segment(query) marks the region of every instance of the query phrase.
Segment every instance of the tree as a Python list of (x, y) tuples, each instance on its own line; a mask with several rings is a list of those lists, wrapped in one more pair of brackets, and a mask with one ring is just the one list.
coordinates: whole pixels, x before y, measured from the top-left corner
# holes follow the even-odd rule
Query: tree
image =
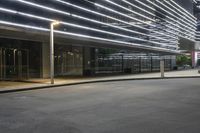
[(192, 65), (192, 60), (190, 56), (184, 55), (178, 55), (176, 59), (176, 60), (178, 66), (187, 65)]

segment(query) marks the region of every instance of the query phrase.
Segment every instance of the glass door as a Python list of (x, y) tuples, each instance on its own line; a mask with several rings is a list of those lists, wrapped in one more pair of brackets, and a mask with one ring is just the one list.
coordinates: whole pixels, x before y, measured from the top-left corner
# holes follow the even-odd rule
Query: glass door
[(14, 49), (7, 48), (3, 48), (2, 51), (3, 55), (2, 53), (3, 60), (2, 62), (3, 70), (2, 68), (3, 74), (3, 78), (6, 79), (24, 79), (29, 77), (29, 54), (28, 50)]
[(4, 79), (3, 78), (3, 57), (2, 48), (0, 48), (0, 80)]
[(14, 49), (5, 49), (3, 50), (4, 56), (4, 75), (5, 73), (4, 77), (5, 76), (4, 78), (8, 79), (12, 79), (17, 76), (16, 68), (15, 65), (17, 61), (16, 54), (17, 51)]
[(19, 72), (19, 77), (22, 78), (27, 78), (28, 80), (29, 76), (29, 51), (25, 49), (21, 50), (19, 50), (18, 53), (18, 57), (20, 60), (20, 62), (18, 64), (19, 71), (18, 74)]
[(59, 51), (57, 50), (55, 50), (55, 75), (58, 76), (78, 76), (82, 75), (83, 61), (82, 52), (82, 48), (80, 47), (75, 47), (75, 46), (70, 49), (63, 49)]

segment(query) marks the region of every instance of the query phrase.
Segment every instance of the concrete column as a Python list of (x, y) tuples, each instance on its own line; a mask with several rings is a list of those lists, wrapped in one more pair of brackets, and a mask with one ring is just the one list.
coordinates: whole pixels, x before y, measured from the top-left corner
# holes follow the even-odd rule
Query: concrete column
[(0, 49), (0, 80), (4, 79), (3, 78), (3, 53), (1, 47)]
[(161, 78), (164, 78), (165, 77), (164, 73), (165, 69), (164, 71), (165, 67), (164, 60), (162, 58), (160, 61), (160, 66)]
[(84, 47), (83, 50), (83, 58), (84, 58), (83, 62), (83, 66), (84, 70), (83, 68), (84, 74), (85, 75), (93, 75), (94, 73), (95, 59), (94, 61), (95, 57), (95, 49), (93, 48), (88, 47)]
[(44, 78), (49, 78), (50, 76), (50, 46), (48, 42), (46, 42), (42, 44), (42, 70), (41, 77)]
[(84, 65), (84, 69), (87, 70), (91, 69), (91, 56), (90, 47), (86, 47), (82, 48), (85, 50), (83, 50), (84, 56), (83, 54), (84, 58), (84, 63), (83, 61)]

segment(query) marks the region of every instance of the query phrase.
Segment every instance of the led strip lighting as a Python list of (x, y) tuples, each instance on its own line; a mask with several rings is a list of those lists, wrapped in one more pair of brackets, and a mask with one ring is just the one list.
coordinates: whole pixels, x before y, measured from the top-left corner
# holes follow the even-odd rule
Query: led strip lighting
[[(153, 11), (157, 11), (155, 9), (150, 6), (146, 5), (145, 3), (140, 1), (141, 0), (136, 0), (134, 1), (148, 8)], [(196, 18), (192, 15), (190, 13), (190, 16), (194, 19), (191, 19), (195, 22), (193, 23), (196, 23), (197, 18)], [(175, 1), (174, 3), (176, 4)], [(123, 0), (123, 1), (124, 1), (125, 0)], [(173, 1), (174, 0), (172, 0), (172, 1)], [(190, 17), (189, 16), (189, 18), (190, 18)]]
[[(184, 17), (179, 14), (170, 8), (160, 1), (159, 0), (155, 0), (169, 10), (173, 12), (182, 18), (186, 20), (181, 22), (184, 22), (186, 23), (185, 24), (186, 24), (190, 26), (189, 24), (188, 24), (189, 23), (193, 25), (194, 27), (196, 24), (196, 22), (191, 20), (186, 19), (187, 14), (186, 16), (186, 14), (182, 12), (181, 14), (185, 15), (184, 16)], [(173, 8), (179, 10), (172, 5), (172, 4), (167, 1), (164, 1), (164, 2), (173, 7)], [(177, 18), (177, 19), (181, 19), (180, 18), (171, 13), (170, 14), (170, 15)], [(185, 21), (187, 21), (189, 22), (187, 23)]]
[[(108, 26), (122, 30), (127, 31), (137, 34), (138, 34), (138, 32), (136, 33), (136, 31), (134, 31), (127, 29), (116, 26), (115, 26), (105, 23), (91, 19), (77, 15), (73, 14), (70, 14), (70, 16), (81, 19), (86, 20), (91, 22), (100, 24)], [(19, 1), (25, 4), (27, 4), (33, 6), (38, 7), (38, 4), (32, 3), (33, 2), (29, 2), (22, 0), (17, 0), (15, 1)], [(45, 6), (39, 5), (39, 8), (45, 9), (47, 8), (42, 8)], [(125, 23), (128, 24), (129, 24), (133, 26), (133, 25), (124, 21), (120, 21)], [(55, 9), (51, 10), (51, 11), (55, 11), (53, 10)], [(161, 33), (164, 35), (166, 34)], [(91, 10), (86, 10), (88, 11), (89, 11)], [(91, 12), (94, 13), (94, 12), (95, 11)], [(68, 12), (67, 15), (69, 14)], [(176, 39), (178, 38), (173, 38)], [(85, 10), (87, 9), (83, 9)], [(62, 10), (61, 12), (63, 12)], [(57, 13), (59, 13), (58, 11)], [(149, 34), (148, 36), (150, 36)], [(170, 35), (169, 37), (171, 37)], [(161, 37), (160, 39), (162, 39)]]
[[(146, 16), (134, 11), (127, 8), (116, 3), (109, 0), (104, 0), (107, 2), (111, 4), (119, 7), (125, 10), (135, 14), (149, 20), (154, 21), (154, 19), (152, 19)], [(124, 0), (122, 0), (122, 1), (123, 1)]]
[[(130, 18), (132, 17), (125, 15), (127, 14), (123, 14), (121, 13), (106, 7), (99, 4), (95, 3), (95, 5), (107, 10), (111, 12), (114, 12), (123, 16), (125, 16), (129, 18)], [(181, 33), (183, 34), (187, 36), (188, 36), (188, 35), (182, 32)], [(184, 36), (178, 35), (184, 38), (187, 38)], [(171, 32), (169, 33), (173, 34), (175, 33)], [(195, 40), (190, 40), (193, 41)], [(188, 37), (187, 39), (189, 39)], [(92, 3), (92, 2), (91, 1), (91, 3)], [(133, 19), (134, 19), (134, 18), (133, 17)]]
[[(151, 10), (155, 12), (156, 10), (153, 8), (149, 6), (138, 0), (136, 0), (134, 1), (140, 4), (145, 7), (146, 7)], [(164, 15), (169, 19), (173, 21), (175, 20), (171, 18), (172, 17), (167, 16), (164, 14), (158, 11), (157, 11), (159, 14)], [(153, 3), (148, 1), (148, 2), (152, 4), (158, 8), (161, 8), (159, 6)], [(180, 22), (177, 23), (182, 24)], [(127, 0), (122, 0), (125, 1)], [(129, 3), (130, 3), (130, 2), (129, 1)], [(157, 15), (157, 17), (158, 17), (158, 16)], [(184, 36), (184, 38), (185, 38), (185, 37)]]
[[(28, 4), (32, 6), (40, 8), (54, 12), (80, 19), (89, 21), (94, 23), (108, 26), (125, 31), (127, 31), (136, 34), (145, 35), (150, 37), (159, 39), (164, 41), (171, 42), (170, 39), (164, 39), (164, 37), (160, 37), (149, 35), (135, 31), (134, 31), (124, 28), (112, 25), (112, 24), (105, 23), (95, 20), (84, 17), (74, 14), (52, 8), (41, 5), (26, 1), (22, 0), (16, 0), (16, 1)], [(172, 47), (177, 48), (177, 46), (172, 46), (170, 43), (166, 45), (166, 44), (153, 41), (146, 40), (146, 39), (144, 40), (141, 38), (134, 37), (126, 35), (116, 33), (102, 30), (94, 28), (86, 27), (88, 26), (83, 26), (75, 24), (64, 22), (60, 22), (64, 25), (71, 26), (76, 28), (80, 28), (97, 32), (104, 33), (111, 35), (118, 36), (131, 39), (143, 41), (154, 44), (157, 44), (161, 46), (168, 46), (168, 48)], [(34, 15), (21, 12), (17, 12), (18, 15), (22, 15), (28, 17), (33, 17), (41, 20), (52, 21), (53, 19), (46, 18), (39, 16)], [(127, 23), (127, 22), (110, 16), (97, 12), (93, 11), (93, 13), (100, 15), (119, 22), (124, 22), (122, 23), (127, 24), (132, 26), (135, 25), (131, 23)], [(139, 27), (142, 29), (144, 29), (163, 36), (172, 38), (177, 39), (179, 38), (171, 36), (170, 35), (166, 35), (166, 33), (159, 32), (155, 31), (152, 31), (152, 29), (147, 29), (143, 27)], [(91, 10), (75, 5), (74, 5), (88, 12), (91, 12)], [(68, 33), (72, 35), (81, 35), (79, 34), (67, 32), (64, 32), (64, 33)], [(110, 40), (112, 39), (108, 39), (102, 38), (97, 37), (93, 37), (97, 39), (97, 38), (101, 39)], [(146, 24), (150, 24), (138, 19), (137, 21), (142, 22)], [(88, 37), (92, 37), (94, 36), (83, 35), (81, 36)], [(146, 45), (140, 44), (143, 48), (145, 46), (146, 48)], [(143, 15), (146, 19), (150, 19), (150, 18)], [(113, 40), (111, 41), (124, 42), (122, 41)], [(176, 37), (178, 35), (173, 32), (173, 33)], [(132, 44), (133, 43), (127, 42), (124, 43)], [(137, 26), (133, 26), (139, 28), (138, 24)], [(57, 1), (63, 1), (61, 0), (54, 0)], [(177, 41), (173, 42), (173, 43), (177, 43)], [(15, 12), (9, 11), (13, 13)], [(60, 31), (58, 32), (62, 32), (64, 31)], [(151, 47), (153, 46), (149, 46), (147, 47)], [(132, 16), (130, 19), (132, 18), (133, 20)], [(151, 22), (153, 20), (152, 18)], [(110, 0), (105, 0), (108, 1)], [(111, 10), (113, 11), (112, 8)], [(124, 13), (120, 14), (121, 15)], [(141, 15), (143, 14), (138, 14)], [(167, 31), (170, 32), (172, 31)], [(178, 32), (180, 32), (179, 30)], [(174, 45), (176, 44), (172, 44)]]
[(188, 14), (188, 15), (196, 20), (198, 20), (192, 15), (190, 14), (192, 13), (190, 13), (182, 7), (172, 0), (169, 0), (179, 8), (183, 10), (181, 11), (183, 11)]
[[(137, 19), (127, 15), (123, 13), (121, 13), (117, 11), (104, 6), (100, 4), (95, 3), (95, 5), (102, 8), (106, 10), (120, 15), (126, 17), (130, 19), (135, 20), (137, 21)], [(146, 22), (143, 22), (144, 23), (151, 26), (152, 25)], [(189, 36), (185, 33), (181, 32), (183, 34), (187, 36)], [(173, 34), (175, 33), (171, 32), (169, 33)], [(139, 20), (141, 22), (143, 21)], [(182, 37), (186, 38), (183, 36), (182, 36)], [(187, 37), (187, 39), (188, 39), (188, 38)]]
[[(154, 25), (147, 23), (149, 22), (144, 22), (140, 20), (127, 15), (123, 13), (121, 13), (117, 11), (104, 6), (100, 4), (95, 3), (95, 5), (101, 8), (111, 12), (122, 16), (133, 20), (138, 21), (147, 25), (152, 26)], [(142, 29), (149, 30), (147, 31), (154, 32), (160, 34), (161, 34), (161, 33), (151, 29), (147, 29), (143, 27), (139, 26), (137, 27), (140, 27)], [(175, 35), (174, 32), (168, 32), (171, 34)], [(163, 35), (168, 36), (170, 35), (163, 34)]]
[[(181, 16), (181, 18), (178, 17), (176, 16), (175, 15), (169, 12), (168, 13), (170, 13), (170, 15), (171, 15), (181, 21), (181, 22), (185, 23), (186, 25), (184, 25), (182, 24), (182, 26), (184, 26), (186, 28), (193, 30), (193, 31), (196, 29), (193, 27), (191, 28), (191, 25), (189, 25), (189, 23), (192, 24), (193, 26), (196, 26), (197, 25), (188, 21), (187, 19), (184, 19), (184, 20), (182, 19), (181, 18), (184, 18)], [(177, 14), (180, 16), (181, 15), (174, 11), (175, 11), (168, 7), (168, 6), (166, 6), (164, 3), (161, 2), (160, 1), (156, 0), (156, 1), (171, 11)], [(165, 9), (162, 8), (164, 11), (167, 12)], [(164, 2), (169, 3), (167, 1)], [(188, 23), (186, 22), (185, 21), (188, 21)], [(188, 25), (187, 27), (186, 25)], [(184, 20), (186, 20), (184, 21)], [(192, 29), (193, 28), (193, 29)]]
[[(174, 10), (177, 10), (179, 13), (176, 12), (176, 11), (173, 12), (182, 17), (180, 14), (184, 15), (184, 17), (186, 21), (189, 21), (188, 19), (190, 19), (190, 22), (192, 22), (194, 26), (196, 25), (196, 19), (193, 19), (187, 15), (186, 13), (181, 12), (181, 10), (178, 8), (175, 7), (173, 4), (170, 3), (169, 1), (164, 1), (175, 9)], [(179, 13), (181, 13), (179, 14)]]
[[(134, 25), (125, 21), (112, 17), (101, 13), (90, 10), (76, 5), (72, 4), (71, 3), (60, 0), (54, 0), (56, 1), (66, 5), (74, 7), (78, 9), (92, 13), (96, 15), (97, 15), (111, 19), (125, 24), (139, 28), (145, 30), (151, 31), (152, 30), (136, 25)], [(161, 34), (165, 36), (171, 37), (173, 37), (162, 33), (156, 32), (157, 33)], [(90, 3), (95, 4), (95, 3), (90, 2)]]
[[(149, 35), (142, 33), (136, 33), (136, 31), (134, 31), (127, 29), (112, 25), (98, 21), (89, 19), (81, 16), (75, 15), (74, 14), (71, 16), (78, 18), (89, 21), (95, 23), (104, 25), (112, 27), (118, 29), (131, 32), (131, 33), (138, 34), (143, 34), (147, 36), (150, 36), (154, 38), (158, 38), (159, 37)], [(170, 42), (171, 41), (161, 38), (158, 39), (166, 41)]]
[[(158, 16), (157, 16), (154, 14), (146, 10), (144, 10), (144, 9), (134, 5), (134, 4), (131, 3), (126, 0), (121, 0), (124, 2), (134, 7), (135, 8), (139, 9), (140, 10), (153, 16), (154, 17), (158, 18), (165, 21), (170, 24), (180, 29), (180, 26), (168, 21), (167, 21), (164, 19)], [(145, 7), (146, 7), (154, 12), (157, 11), (155, 9), (149, 6), (138, 0), (135, 0), (135, 2), (136, 2)], [(174, 23), (174, 20), (176, 24), (177, 23), (174, 19), (170, 18), (170, 21), (171, 19)], [(159, 12), (157, 13), (160, 13), (161, 15), (165, 15)]]
[[(148, 20), (155, 21), (155, 20), (145, 16), (141, 14), (127, 8), (116, 3), (109, 0), (105, 0), (108, 2), (111, 4), (112, 4), (121, 8), (132, 13), (139, 15), (141, 17), (148, 19)], [(124, 0), (122, 0), (122, 1), (123, 1)]]
[[(156, 22), (156, 20), (145, 16), (141, 14), (127, 8), (117, 4), (109, 0), (105, 0), (108, 2), (111, 4), (112, 4), (125, 10), (135, 14), (139, 16), (149, 20), (150, 21)], [(156, 26), (148, 23), (148, 25), (152, 26), (156, 28), (159, 28)], [(173, 30), (177, 30), (172, 28), (170, 28), (172, 27), (166, 26), (169, 28)], [(136, 21), (142, 21), (140, 20), (136, 19), (138, 20)], [(122, 1), (126, 2), (123, 0), (122, 0)], [(154, 15), (153, 15), (154, 17), (156, 16)], [(144, 23), (143, 20), (142, 23)], [(162, 22), (161, 25), (163, 25)], [(140, 9), (139, 7), (138, 9)], [(146, 23), (145, 22), (145, 24), (146, 24)]]
[[(53, 32), (65, 35), (69, 35), (71, 36), (84, 38), (88, 39), (92, 39), (97, 40), (109, 42), (121, 44), (125, 44), (131, 46), (139, 47), (144, 48), (150, 50), (156, 50), (169, 51), (174, 53), (178, 53), (181, 51), (166, 49), (167, 48), (162, 48), (150, 46), (143, 45), (134, 43), (135, 44), (127, 42), (119, 41), (108, 39), (97, 37), (95, 37), (84, 35), (68, 32), (65, 32), (56, 30)], [(21, 24), (9, 22), (7, 21), (0, 21), (0, 25), (1, 24), (12, 26), (25, 28), (30, 29), (38, 30), (47, 32), (51, 31), (49, 29), (33, 26)]]
[[(167, 21), (162, 18), (158, 16), (157, 16), (154, 14), (148, 11), (143, 9), (144, 8), (140, 8), (140, 7), (133, 4), (126, 0), (121, 0), (124, 2), (129, 5), (142, 11), (152, 16), (153, 17), (159, 18), (160, 19), (165, 21)], [(181, 28), (180, 26), (168, 21), (167, 20), (168, 23), (176, 27)], [(138, 1), (137, 2), (139, 3), (143, 5), (143, 6), (147, 6), (148, 8), (148, 6), (143, 4), (142, 2)], [(153, 8), (149, 7), (152, 11), (152, 9), (155, 10)], [(174, 21), (174, 19), (171, 20)]]
[[(61, 24), (77, 28), (85, 29), (87, 30), (94, 31), (102, 33), (104, 33), (117, 36), (131, 39), (136, 40), (137, 40), (141, 41), (155, 44), (159, 45), (164, 46), (176, 47), (177, 46), (172, 46), (169, 44), (160, 43), (147, 40), (146, 40), (139, 38), (128, 36), (121, 34), (119, 34), (111, 32), (101, 30), (97, 29), (84, 26), (79, 25), (66, 22), (64, 22), (60, 21)], [(50, 22), (56, 21), (55, 20), (39, 16), (31, 14), (29, 14), (13, 10), (9, 9), (7, 9), (0, 7), (0, 11), (2, 11), (16, 14), (28, 17), (35, 18), (40, 20), (44, 20)]]
[[(113, 2), (109, 0), (105, 0), (111, 4), (121, 8), (132, 13), (134, 13), (138, 15), (139, 14), (139, 16), (143, 17), (145, 15), (142, 15), (133, 11), (124, 7)], [(154, 22), (156, 21), (148, 17), (144, 17), (147, 19), (151, 21), (155, 21)], [(169, 28), (173, 30), (177, 31), (177, 29), (175, 29), (169, 26), (166, 26)], [(140, 20), (136, 19), (136, 20), (145, 24), (146, 24), (146, 23)], [(153, 26), (156, 28), (159, 28), (151, 24), (147, 23), (148, 25)], [(187, 35), (184, 33), (183, 33), (183, 34)], [(174, 32), (169, 32), (172, 33)], [(132, 19), (133, 19), (133, 18), (132, 17)]]
[[(167, 16), (164, 14), (158, 11), (157, 12), (162, 15), (165, 15), (167, 18), (169, 18), (169, 19), (174, 21), (171, 17)], [(159, 6), (151, 2), (150, 3), (157, 7), (157, 8), (161, 8)], [(148, 7), (149, 9), (152, 9), (152, 8), (149, 8), (149, 6), (143, 4), (143, 6), (145, 6)], [(181, 37), (188, 39), (189, 38), (183, 37), (182, 35)], [(194, 35), (191, 37), (194, 38)], [(139, 2), (138, 0), (135, 1)], [(141, 1), (140, 4), (142, 4)], [(153, 12), (155, 9), (153, 9)], [(178, 22), (180, 24), (180, 22)], [(148, 1), (149, 2), (149, 1)], [(193, 33), (192, 33), (193, 34)]]
[[(179, 18), (173, 14), (169, 12), (163, 8), (162, 8), (149, 0), (146, 1), (148, 2), (160, 9), (174, 17), (179, 20), (181, 19)], [(178, 21), (179, 24), (186, 28), (188, 28), (188, 27), (179, 22)], [(165, 5), (159, 1), (158, 2), (164, 6), (167, 6)], [(194, 31), (194, 29), (189, 28), (189, 29)], [(181, 28), (184, 30), (186, 29)], [(182, 22), (186, 23), (183, 21), (182, 21)], [(156, 0), (156, 1), (157, 1), (158, 0)], [(169, 17), (169, 16), (168, 15), (168, 17)]]

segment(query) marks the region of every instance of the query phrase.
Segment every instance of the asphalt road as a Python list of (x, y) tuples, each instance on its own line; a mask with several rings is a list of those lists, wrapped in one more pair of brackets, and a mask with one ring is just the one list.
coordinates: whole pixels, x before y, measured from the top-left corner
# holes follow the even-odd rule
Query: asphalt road
[(0, 94), (0, 133), (200, 133), (200, 79), (177, 79), (155, 80), (127, 81), (117, 82), (97, 83), (64, 87), (52, 88), (41, 90), (30, 91), (6, 94)]

